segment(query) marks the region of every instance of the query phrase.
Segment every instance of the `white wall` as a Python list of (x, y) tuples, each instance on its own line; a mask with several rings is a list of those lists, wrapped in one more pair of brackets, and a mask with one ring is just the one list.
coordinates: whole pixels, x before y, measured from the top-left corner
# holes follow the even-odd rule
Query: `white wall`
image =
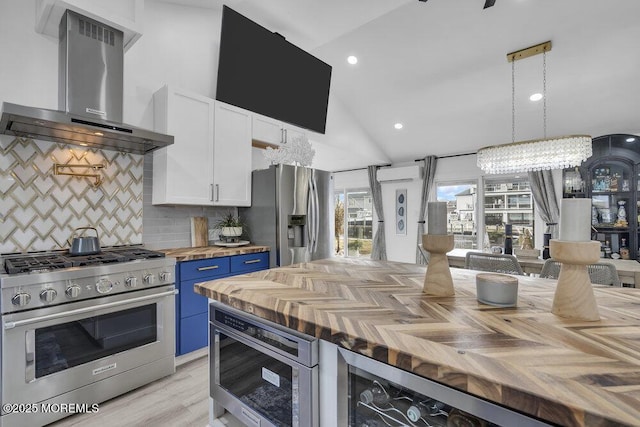
[(347, 110), (335, 94), (330, 94), (327, 119), (326, 135), (314, 133), (309, 137), (316, 152), (313, 164), (314, 168), (332, 171), (336, 171), (390, 163), (389, 159), (360, 126), (349, 110)]
[(58, 40), (51, 37), (36, 33), (34, 29), (35, 23), (35, 0), (19, 1), (11, 0), (0, 2), (0, 47), (3, 54), (2, 66), (0, 68), (0, 101), (35, 106), (57, 110), (58, 102), (57, 94), (58, 90)]
[(149, 128), (153, 128), (153, 93), (167, 83), (215, 99), (221, 13), (221, 9), (217, 9), (186, 7), (163, 2), (146, 1), (144, 11), (144, 31), (142, 37), (125, 53), (124, 88), (124, 118), (131, 124)]
[[(415, 255), (417, 247), (417, 225), (422, 184), (422, 180), (409, 180), (411, 181), (389, 182), (381, 182), (383, 203), (383, 207), (385, 218), (385, 229), (387, 249), (387, 259), (391, 261), (414, 263), (416, 260)], [(405, 188), (407, 192), (406, 213), (406, 234), (396, 234), (395, 215), (395, 206), (396, 190)]]

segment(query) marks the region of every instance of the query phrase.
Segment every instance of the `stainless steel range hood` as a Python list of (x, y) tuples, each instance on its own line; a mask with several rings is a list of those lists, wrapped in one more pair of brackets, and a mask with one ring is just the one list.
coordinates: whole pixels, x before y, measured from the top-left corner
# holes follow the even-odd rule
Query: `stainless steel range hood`
[(143, 154), (174, 143), (173, 136), (162, 134), (121, 123), (122, 119), (123, 84), (123, 35), (121, 31), (67, 10), (60, 23), (59, 60), (59, 111), (19, 105), (3, 102), (0, 119), (0, 133), (5, 134), (77, 145)]

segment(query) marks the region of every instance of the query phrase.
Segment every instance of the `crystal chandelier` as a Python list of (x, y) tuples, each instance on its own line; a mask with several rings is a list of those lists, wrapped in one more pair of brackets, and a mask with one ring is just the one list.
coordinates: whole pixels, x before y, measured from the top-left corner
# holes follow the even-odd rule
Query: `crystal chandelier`
[[(587, 135), (575, 135), (547, 138), (546, 133), (546, 52), (551, 50), (551, 42), (550, 41), (506, 55), (508, 60), (512, 64), (512, 142), (508, 144), (485, 147), (477, 151), (477, 165), (487, 174), (525, 173), (531, 171), (569, 168), (580, 164), (592, 155), (592, 137)], [(534, 55), (543, 53), (543, 116), (544, 138), (533, 140), (515, 142), (515, 61)]]

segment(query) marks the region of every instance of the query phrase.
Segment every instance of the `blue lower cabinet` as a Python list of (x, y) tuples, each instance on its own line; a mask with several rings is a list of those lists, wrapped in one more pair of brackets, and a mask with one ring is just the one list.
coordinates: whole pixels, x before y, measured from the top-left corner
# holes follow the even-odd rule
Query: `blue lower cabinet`
[(208, 346), (208, 299), (194, 292), (194, 285), (201, 282), (267, 269), (269, 265), (269, 252), (257, 253), (179, 262), (176, 265), (176, 287), (179, 291), (176, 301), (176, 355), (180, 355)]
[(184, 354), (207, 346), (208, 342), (208, 313), (204, 312), (196, 315), (180, 319), (180, 341), (178, 354)]

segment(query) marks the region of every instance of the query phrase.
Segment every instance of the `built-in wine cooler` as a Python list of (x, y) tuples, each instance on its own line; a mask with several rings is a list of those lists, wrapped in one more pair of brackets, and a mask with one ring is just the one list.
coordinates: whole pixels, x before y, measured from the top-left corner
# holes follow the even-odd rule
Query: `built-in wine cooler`
[(348, 425), (354, 427), (383, 427), (406, 426), (417, 427), (456, 426), (480, 427), (503, 426), (543, 426), (548, 425), (541, 421), (413, 374), (349, 351), (340, 348), (340, 353), (346, 364), (347, 379), (346, 396), (341, 397), (348, 399), (347, 410)]
[(359, 427), (398, 426), (410, 425), (421, 426), (445, 426), (449, 425), (460, 426), (493, 426), (493, 424), (447, 405), (439, 400), (428, 397), (353, 367), (351, 374), (351, 398), (350, 425)]

